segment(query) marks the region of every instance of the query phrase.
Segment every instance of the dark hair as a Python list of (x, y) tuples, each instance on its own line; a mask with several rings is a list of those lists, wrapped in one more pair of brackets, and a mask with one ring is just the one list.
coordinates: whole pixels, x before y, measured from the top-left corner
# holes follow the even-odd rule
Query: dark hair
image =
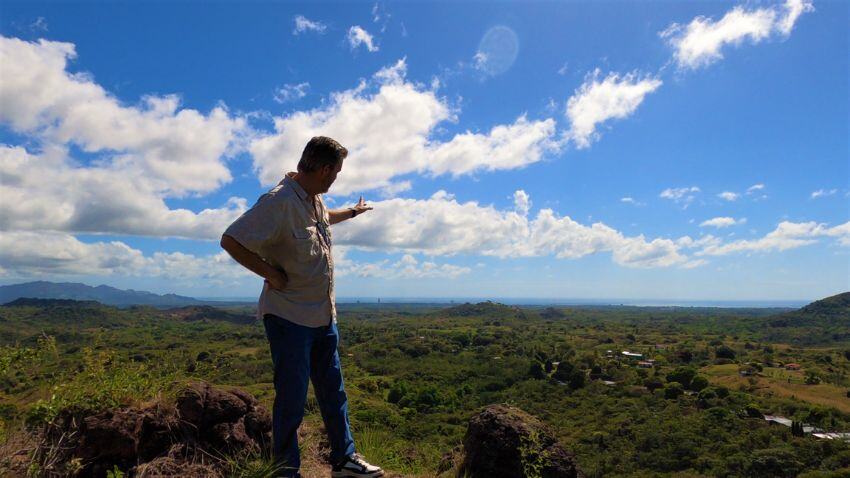
[(297, 167), (298, 171), (303, 172), (312, 172), (318, 170), (327, 165), (335, 166), (346, 157), (348, 153), (347, 149), (331, 138), (323, 136), (317, 136), (310, 139), (304, 149), (300, 160)]

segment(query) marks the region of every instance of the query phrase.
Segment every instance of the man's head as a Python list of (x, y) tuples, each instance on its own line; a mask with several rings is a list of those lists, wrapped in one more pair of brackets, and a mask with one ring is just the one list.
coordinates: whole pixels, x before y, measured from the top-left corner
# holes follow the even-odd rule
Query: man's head
[(307, 191), (313, 194), (319, 194), (327, 192), (341, 170), (343, 161), (348, 153), (347, 149), (331, 138), (323, 136), (312, 137), (305, 147), (297, 168), (299, 174), (308, 179), (310, 184), (315, 187), (316, 191)]

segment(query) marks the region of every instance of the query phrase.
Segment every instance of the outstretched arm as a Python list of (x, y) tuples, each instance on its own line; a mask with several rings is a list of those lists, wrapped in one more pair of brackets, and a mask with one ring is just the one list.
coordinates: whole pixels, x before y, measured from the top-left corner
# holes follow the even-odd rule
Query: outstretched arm
[(273, 267), (256, 254), (243, 246), (234, 238), (226, 234), (222, 236), (220, 244), (223, 249), (238, 263), (260, 276), (264, 278), (271, 288), (279, 290), (283, 290), (286, 286), (287, 280), (286, 273)]
[(334, 210), (329, 210), (329, 221), (332, 225), (352, 218), (366, 211), (374, 209), (366, 204), (362, 196), (361, 196), (359, 201), (354, 207)]

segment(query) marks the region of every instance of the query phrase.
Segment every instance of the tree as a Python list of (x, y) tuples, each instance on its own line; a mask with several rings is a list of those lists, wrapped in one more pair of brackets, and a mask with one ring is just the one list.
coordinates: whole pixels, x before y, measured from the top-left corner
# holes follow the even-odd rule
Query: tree
[(684, 363), (689, 363), (693, 360), (694, 356), (692, 351), (686, 349), (678, 352), (677, 355), (678, 360)]
[[(644, 382), (644, 386), (651, 392), (653, 392), (664, 387), (664, 385), (659, 379), (655, 378), (649, 378)], [(850, 394), (850, 392), (847, 393)]]
[(671, 382), (673, 383), (668, 383), (664, 390), (664, 395), (665, 399), (675, 399), (684, 394), (684, 389), (682, 385), (678, 382)]
[(668, 383), (671, 382), (677, 382), (684, 387), (689, 386), (692, 380), (696, 374), (696, 370), (692, 367), (678, 367), (667, 374), (666, 378)]
[(804, 379), (804, 383), (808, 385), (816, 385), (820, 383), (821, 379), (818, 374), (812, 371), (807, 371)]
[(584, 371), (576, 369), (572, 372), (568, 380), (569, 387), (574, 390), (584, 387), (586, 383), (586, 377)]
[(529, 370), (529, 374), (532, 378), (539, 379), (543, 379), (547, 376), (545, 371), (543, 367), (540, 362), (533, 361), (531, 365)]
[(569, 362), (565, 361), (561, 361), (557, 366), (554, 373), (552, 377), (556, 380), (566, 383), (569, 382), (570, 378), (572, 374), (575, 369), (574, 365)]
[(736, 355), (735, 351), (729, 347), (725, 345), (721, 345), (716, 348), (715, 353), (716, 358), (721, 358), (733, 360), (735, 359)]
[(701, 375), (696, 375), (691, 381), (687, 388), (693, 391), (698, 392), (704, 389), (709, 386), (709, 382), (707, 378)]

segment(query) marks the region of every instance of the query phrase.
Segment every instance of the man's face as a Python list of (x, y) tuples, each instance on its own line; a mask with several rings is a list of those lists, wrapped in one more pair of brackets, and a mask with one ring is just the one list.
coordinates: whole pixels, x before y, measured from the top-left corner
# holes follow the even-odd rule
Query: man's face
[(321, 186), (321, 193), (326, 193), (327, 192), (341, 170), (343, 161), (341, 159), (336, 166), (326, 166), (322, 168)]

